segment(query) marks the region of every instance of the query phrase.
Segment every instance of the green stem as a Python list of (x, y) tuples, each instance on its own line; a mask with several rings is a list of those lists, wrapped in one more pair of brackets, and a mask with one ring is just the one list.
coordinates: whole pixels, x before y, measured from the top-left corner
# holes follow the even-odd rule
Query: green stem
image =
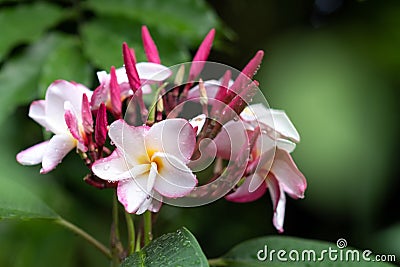
[(228, 264), (225, 260), (220, 258), (215, 258), (217, 259), (208, 259), (208, 262), (210, 266), (228, 266)]
[(152, 240), (152, 215), (150, 211), (146, 211), (144, 214), (144, 243), (145, 245), (149, 244)]
[(92, 236), (77, 226), (66, 220), (62, 218), (58, 218), (55, 222), (81, 237), (91, 244), (95, 247), (107, 257), (111, 259), (112, 257), (110, 250)]
[(138, 235), (136, 240), (135, 251), (136, 252), (140, 251), (141, 247), (141, 236), (142, 238), (141, 234), (141, 231), (138, 231)]
[(118, 206), (118, 202), (117, 198), (116, 189), (114, 195), (113, 200), (112, 215), (111, 236), (111, 242), (112, 262), (112, 266), (119, 266), (121, 257), (121, 255), (123, 252), (123, 248), (120, 239), (119, 227)]
[(128, 236), (128, 240), (129, 244), (128, 247), (128, 255), (130, 255), (134, 253), (135, 249), (135, 231), (133, 219), (131, 214), (125, 211), (125, 217), (127, 226)]

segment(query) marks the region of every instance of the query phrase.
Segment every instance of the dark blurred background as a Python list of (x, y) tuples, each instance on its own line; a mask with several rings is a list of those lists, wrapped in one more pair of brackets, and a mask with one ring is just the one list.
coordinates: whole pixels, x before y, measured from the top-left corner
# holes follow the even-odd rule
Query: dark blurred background
[[(383, 1), (329, 0), (304, 1), (226, 0), (192, 1), (150, 1), (143, 13), (128, 11), (116, 1), (53, 2), (62, 12), (51, 12), (53, 17), (66, 16), (48, 23), (36, 38), (21, 38), (7, 49), (1, 50), (0, 91), (3, 116), (0, 120), (3, 126), (0, 134), (3, 141), (0, 163), (1, 170), (0, 179), (13, 179), (34, 191), (59, 213), (107, 242), (112, 193), (108, 191), (99, 191), (84, 184), (81, 179), (87, 172), (79, 159), (72, 152), (57, 169), (48, 175), (38, 175), (39, 167), (23, 167), (14, 162), (15, 153), (43, 139), (41, 128), (27, 117), (29, 101), (39, 98), (53, 78), (73, 79), (93, 87), (95, 83), (95, 70), (123, 63), (120, 57), (120, 43), (126, 39), (141, 54), (140, 25), (148, 24), (160, 51), (162, 60), (167, 65), (190, 59), (201, 39), (211, 27), (217, 27), (217, 39), (209, 59), (241, 69), (260, 48), (265, 51), (264, 61), (256, 77), (271, 107), (285, 110), (300, 133), (302, 139), (292, 156), (307, 179), (308, 187), (304, 200), (287, 200), (284, 235), (335, 242), (339, 238), (345, 238), (350, 246), (371, 249), (376, 253), (394, 253), (400, 259), (400, 184), (397, 153), (400, 147), (397, 138), (399, 130), (398, 116), (400, 77), (400, 1), (392, 0)], [(278, 234), (272, 225), (272, 210), (269, 194), (254, 203), (236, 204), (221, 200), (206, 206), (187, 209), (163, 206), (154, 227), (157, 235), (185, 226), (195, 234), (208, 258), (218, 257), (240, 242), (257, 236)], [(0, 225), (0, 266), (53, 266), (51, 262), (59, 262), (61, 266), (107, 266), (93, 249), (64, 230), (45, 222), (25, 222), (3, 221)], [(54, 31), (65, 35), (54, 43), (69, 41), (72, 45), (59, 47), (50, 43), (48, 50), (53, 56), (35, 61), (43, 65), (36, 75), (32, 75), (33, 64), (19, 73), (14, 61), (19, 57), (28, 58), (30, 48)], [(28, 4), (12, 1), (0, 1), (0, 26), (9, 26), (10, 20), (5, 25), (6, 10)], [(14, 101), (17, 97), (9, 90), (24, 87), (24, 98)], [(28, 76), (32, 78), (15, 85), (14, 78)], [(48, 70), (59, 65), (65, 66), (55, 74)], [(78, 68), (78, 74), (70, 70), (69, 65)], [(6, 34), (1, 34), (0, 44), (7, 38)], [(176, 18), (181, 18), (182, 23), (175, 26)], [(81, 54), (71, 62), (71, 55)]]

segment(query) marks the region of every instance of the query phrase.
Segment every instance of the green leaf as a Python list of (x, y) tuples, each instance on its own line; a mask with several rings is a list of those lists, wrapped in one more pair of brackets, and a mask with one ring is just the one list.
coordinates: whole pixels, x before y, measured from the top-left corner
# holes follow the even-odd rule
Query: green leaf
[(0, 179), (0, 219), (56, 219), (60, 217), (42, 201), (33, 194), (27, 189), (17, 183), (10, 180)]
[(59, 7), (46, 3), (37, 3), (29, 5), (19, 5), (12, 7), (2, 9), (0, 13), (0, 27), (1, 31), (0, 52), (0, 61), (2, 61), (3, 57), (16, 45), (23, 43), (29, 43), (38, 39), (43, 33), (47, 29), (53, 26), (63, 18), (65, 14)]
[(169, 266), (196, 267), (209, 266), (207, 260), (194, 236), (185, 228), (181, 228), (174, 233), (168, 233), (156, 239), (140, 251), (133, 254), (126, 259), (121, 265), (121, 267), (128, 267), (143, 266), (150, 267)]
[(17, 105), (25, 104), (33, 99), (37, 96), (37, 84), (42, 65), (50, 51), (60, 44), (62, 40), (59, 35), (51, 35), (42, 39), (27, 49), (20, 55), (7, 62), (3, 67), (0, 73), (0, 91), (1, 95), (0, 100), (0, 124), (2, 124), (4, 119), (7, 118)]
[(84, 57), (80, 48), (80, 43), (78, 39), (73, 37), (65, 36), (62, 40), (61, 44), (52, 51), (51, 51), (43, 65), (39, 85), (39, 96), (43, 98), (48, 87), (53, 81), (60, 79), (81, 83), (86, 86), (90, 86), (92, 71), (92, 69)]
[(196, 43), (202, 39), (210, 29), (219, 26), (218, 20), (214, 11), (202, 0), (172, 0), (168, 1), (158, 0), (134, 1), (120, 0), (113, 1), (102, 0), (88, 0), (88, 7), (100, 15), (110, 15), (130, 19), (134, 19), (147, 26), (159, 28), (163, 31), (180, 39), (184, 38), (192, 42), (192, 44)]
[[(211, 266), (249, 267), (267, 266), (271, 267), (290, 266), (304, 267), (319, 266), (333, 266), (337, 267), (358, 266), (394, 266), (387, 263), (380, 263), (372, 261), (374, 257), (371, 253), (370, 257), (371, 261), (365, 261), (362, 257), (362, 251), (357, 250), (361, 261), (352, 260), (352, 252), (356, 250), (349, 248), (339, 249), (336, 244), (320, 241), (309, 240), (297, 238), (281, 236), (272, 236), (270, 237), (262, 237), (246, 241), (236, 246), (220, 259), (210, 260)], [(279, 260), (277, 255), (282, 249), (286, 254), (280, 256), (288, 260), (287, 261)], [(329, 249), (337, 251), (332, 253), (331, 259), (328, 253)], [(295, 261), (290, 259), (295, 259), (298, 254), (299, 260)], [(314, 256), (312, 251), (315, 251), (315, 261)], [(258, 259), (258, 252), (261, 260)], [(322, 252), (323, 250), (326, 250), (323, 255)], [(336, 261), (332, 258), (336, 256)], [(270, 256), (272, 252), (272, 261)], [(341, 254), (343, 260), (340, 260)], [(349, 259), (347, 262), (345, 258)], [(267, 255), (266, 259), (263, 258)], [(346, 251), (351, 251), (346, 253)]]
[[(84, 52), (88, 56), (95, 66), (108, 71), (112, 65), (118, 67), (123, 65), (122, 50), (122, 43), (127, 42), (129, 46), (135, 49), (136, 58), (138, 62), (143, 61), (147, 61), (145, 55), (142, 45), (141, 34), (141, 26), (135, 22), (126, 20), (119, 18), (111, 18), (109, 17), (96, 19), (83, 25), (81, 29), (82, 35)], [(152, 35), (158, 47), (162, 64), (169, 65), (180, 63), (189, 59), (188, 49), (183, 46), (176, 41), (168, 36), (152, 30)]]

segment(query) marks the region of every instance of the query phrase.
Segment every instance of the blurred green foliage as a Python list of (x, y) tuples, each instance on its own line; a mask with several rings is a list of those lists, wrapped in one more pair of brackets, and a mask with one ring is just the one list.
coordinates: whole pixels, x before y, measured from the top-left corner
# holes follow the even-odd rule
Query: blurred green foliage
[[(2, 146), (0, 156), (0, 184), (12, 181), (37, 195), (52, 208), (107, 244), (112, 192), (95, 190), (81, 181), (86, 172), (83, 164), (72, 152), (55, 171), (46, 175), (38, 175), (39, 167), (22, 167), (15, 162), (16, 152), (42, 140), (42, 133), (39, 126), (27, 118), (27, 105), (34, 99), (42, 98), (49, 83), (56, 79), (74, 80), (95, 87), (95, 70), (122, 65), (121, 45), (124, 40), (136, 50), (137, 59), (143, 60), (144, 56), (140, 38), (140, 25), (147, 24), (159, 48), (162, 64), (171, 65), (189, 59), (191, 52), (211, 27), (218, 27), (220, 36), (232, 37), (232, 33), (224, 28), (216, 14), (234, 31), (237, 37), (234, 43), (217, 41), (223, 49), (212, 53), (210, 59), (241, 68), (259, 48), (266, 50), (266, 57), (257, 77), (271, 107), (285, 109), (299, 131), (302, 139), (293, 156), (299, 168), (306, 175), (309, 184), (304, 201), (288, 200), (284, 234), (334, 242), (341, 237), (346, 238), (350, 246), (373, 249), (375, 253), (394, 253), (400, 258), (399, 172), (397, 166), (398, 98), (400, 58), (400, 2), (395, 0), (381, 1), (340, 1), (339, 8), (328, 13), (321, 13), (315, 3), (320, 1), (274, 1), (256, 0), (249, 2), (238, 0), (204, 1), (197, 0), (95, 1), (3, 1), (0, 6), (0, 117)], [(261, 200), (241, 205), (220, 200), (209, 206), (185, 209), (163, 206), (155, 225), (156, 235), (173, 231), (184, 225), (193, 232), (208, 257), (219, 257), (235, 244), (253, 237), (275, 233), (271, 221), (272, 211), (269, 196), (265, 195)], [(34, 223), (7, 221), (0, 222), (0, 266), (53, 266), (55, 261), (61, 266), (109, 266), (99, 253), (76, 237), (57, 226), (41, 221)]]

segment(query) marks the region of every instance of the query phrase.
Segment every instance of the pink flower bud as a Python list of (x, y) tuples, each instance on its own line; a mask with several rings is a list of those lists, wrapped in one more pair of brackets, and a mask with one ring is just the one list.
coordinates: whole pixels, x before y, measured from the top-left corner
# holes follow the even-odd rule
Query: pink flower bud
[(89, 135), (93, 132), (93, 120), (89, 102), (86, 94), (83, 94), (82, 101), (82, 109), (81, 113), (82, 117), (82, 123), (85, 133)]
[(211, 49), (215, 34), (215, 29), (212, 29), (207, 35), (199, 47), (193, 59), (189, 74), (189, 80), (191, 80), (198, 76), (202, 70), (207, 59), (209, 55)]
[(107, 136), (107, 126), (108, 126), (106, 110), (104, 103), (102, 103), (97, 113), (95, 131), (95, 141), (98, 147), (102, 147), (104, 144), (106, 140)]
[(124, 41), (123, 46), (123, 53), (124, 61), (126, 72), (131, 89), (132, 89), (135, 93), (139, 87), (140, 89), (141, 84), (139, 76), (136, 68), (136, 64), (135, 59), (132, 52), (128, 46)]
[(151, 36), (147, 27), (146, 26), (142, 26), (142, 36), (143, 44), (146, 55), (147, 58), (149, 62), (160, 64), (161, 62), (157, 48)]
[(264, 52), (260, 49), (256, 54), (249, 62), (244, 68), (237, 78), (234, 83), (231, 87), (231, 90), (236, 93), (238, 93), (246, 87), (251, 81), (251, 80), (257, 71), (260, 65), (263, 58)]
[(116, 118), (120, 118), (121, 116), (122, 103), (121, 102), (121, 96), (120, 98), (121, 92), (120, 87), (118, 83), (114, 65), (113, 67), (112, 65), (110, 72), (110, 98), (111, 106), (110, 108), (113, 114)]

